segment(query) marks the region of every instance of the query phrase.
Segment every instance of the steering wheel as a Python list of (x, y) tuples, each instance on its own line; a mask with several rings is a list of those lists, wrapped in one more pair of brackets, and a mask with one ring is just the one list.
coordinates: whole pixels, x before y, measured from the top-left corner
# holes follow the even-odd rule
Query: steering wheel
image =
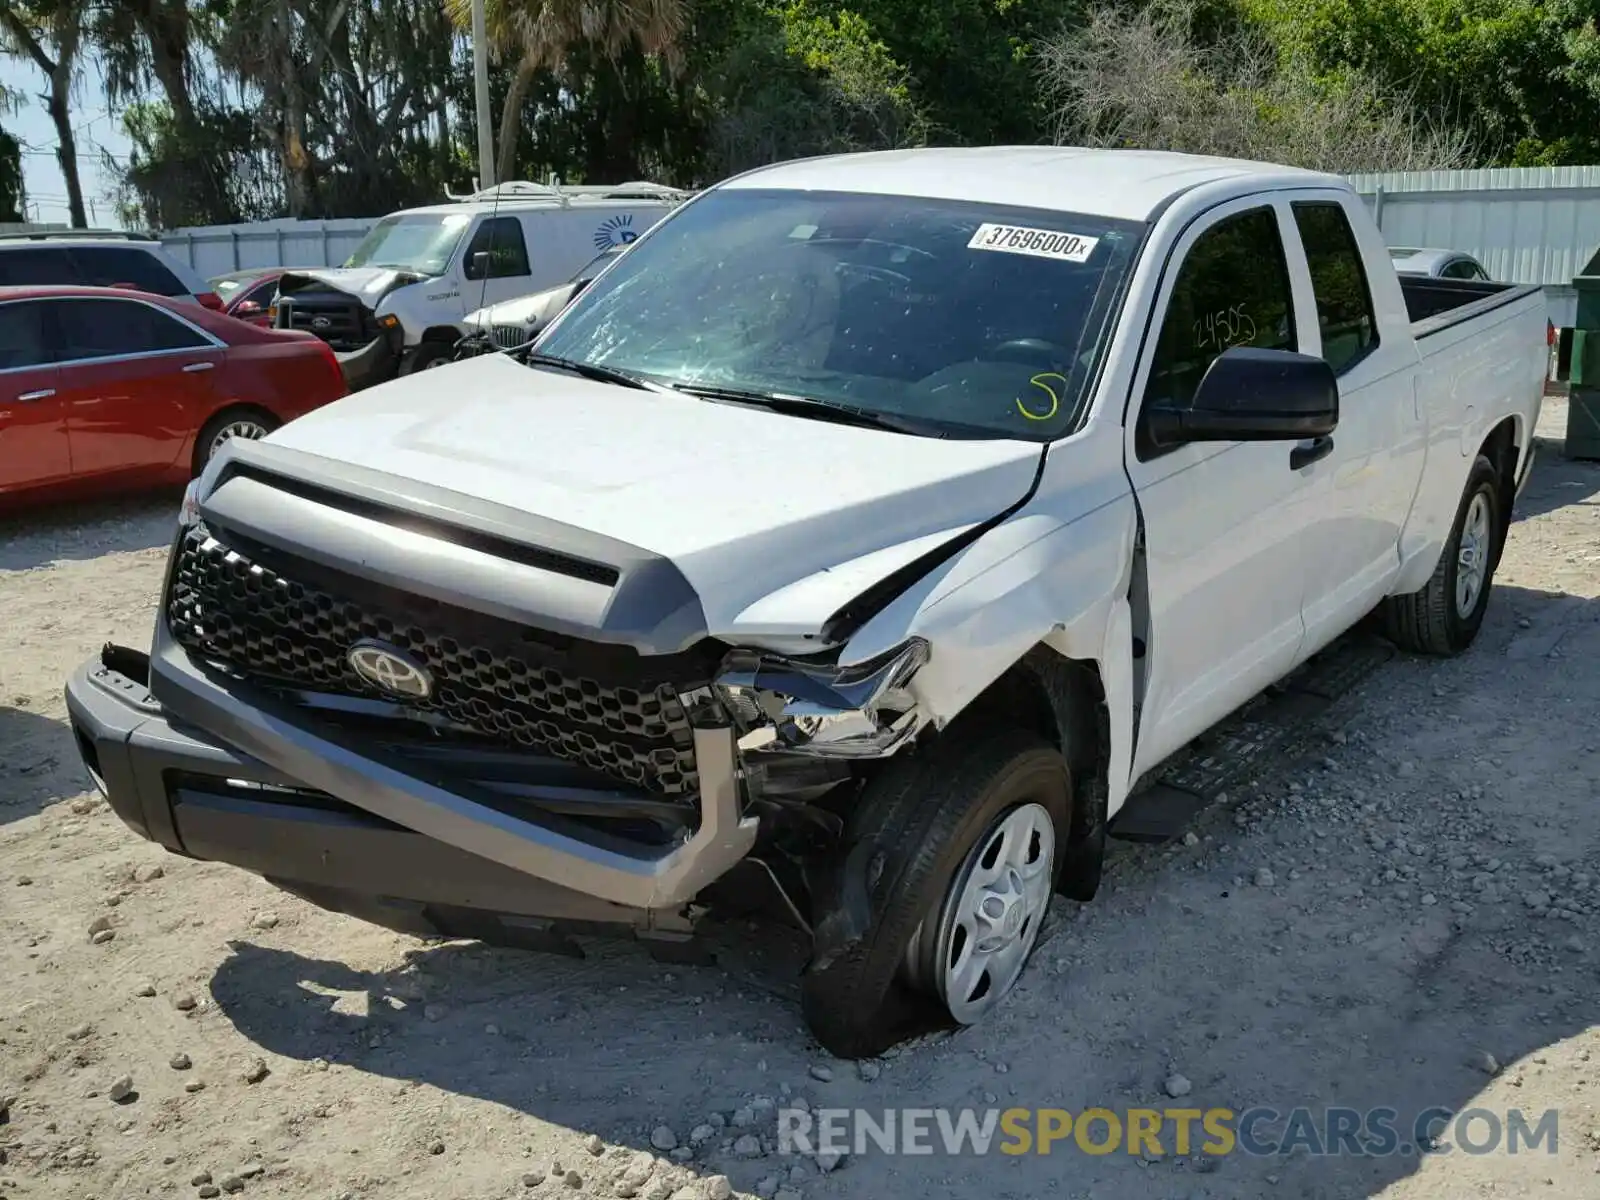
[(992, 348), (989, 355), (995, 359), (1053, 366), (1072, 362), (1072, 353), (1067, 347), (1041, 338), (1028, 337), (1008, 340)]

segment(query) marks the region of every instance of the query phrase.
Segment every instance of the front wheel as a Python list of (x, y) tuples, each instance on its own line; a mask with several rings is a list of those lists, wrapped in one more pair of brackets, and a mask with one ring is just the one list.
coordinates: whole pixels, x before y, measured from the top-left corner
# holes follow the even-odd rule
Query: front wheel
[(1015, 987), (1032, 953), (1058, 878), (1060, 840), (1069, 828), (1072, 794), (1069, 766), (1056, 748), (1034, 734), (1005, 729), (966, 739), (943, 741), (890, 762), (863, 790), (834, 861), (822, 870), (813, 911), (816, 946), (802, 982), (802, 1005), (812, 1032), (830, 1052), (849, 1059), (880, 1053), (926, 1017), (968, 1026), (987, 1016)]
[(451, 361), (454, 353), (453, 345), (438, 341), (428, 341), (422, 343), (408, 353), (402, 361), (400, 375), (407, 375), (442, 366)]
[(1447, 657), (1465, 651), (1475, 640), (1485, 615), (1505, 530), (1502, 525), (1501, 480), (1489, 458), (1479, 455), (1471, 468), (1451, 533), (1429, 582), (1416, 593), (1388, 598), (1383, 607), (1385, 631), (1403, 650)]
[(193, 473), (199, 475), (214, 456), (232, 439), (256, 440), (266, 436), (279, 426), (279, 422), (269, 414), (255, 409), (237, 408), (217, 413), (201, 431), (196, 440)]

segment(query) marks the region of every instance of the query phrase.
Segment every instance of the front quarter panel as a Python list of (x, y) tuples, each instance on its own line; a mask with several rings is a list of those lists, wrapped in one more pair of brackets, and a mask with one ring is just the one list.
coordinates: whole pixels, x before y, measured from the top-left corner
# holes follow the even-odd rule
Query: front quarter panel
[(373, 307), (377, 316), (393, 315), (399, 318), (407, 348), (418, 344), (424, 331), (431, 327), (441, 325), (464, 326), (465, 301), (460, 283), (448, 277), (427, 279), (397, 288), (386, 295)]
[[(1034, 647), (1044, 644), (1066, 657), (1093, 663), (1100, 669), (1117, 744), (1124, 749), (1129, 739), (1116, 733), (1131, 728), (1131, 642), (1127, 600), (1137, 524), (1136, 506), (1121, 467), (1117, 427), (1108, 423), (1109, 435), (1088, 432), (1052, 447), (1037, 492), (1023, 508), (899, 596), (857, 631), (841, 652), (841, 662), (863, 661), (913, 636), (925, 638), (933, 649), (928, 664), (913, 678), (910, 689), (938, 727), (943, 728)], [(1112, 771), (1113, 808), (1121, 799), (1127, 782)]]

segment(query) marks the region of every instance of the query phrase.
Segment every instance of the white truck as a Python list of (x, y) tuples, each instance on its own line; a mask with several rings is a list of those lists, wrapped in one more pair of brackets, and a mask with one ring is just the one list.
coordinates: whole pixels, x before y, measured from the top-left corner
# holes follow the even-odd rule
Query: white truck
[(1260, 164), (1128, 151), (993, 147), (823, 157), (754, 171), (707, 190), (649, 231), (549, 326), (524, 361), (488, 354), (354, 396), (217, 457), (186, 498), (151, 654), (111, 646), (69, 681), (70, 716), (89, 769), (124, 822), (176, 853), (239, 865), (317, 903), (404, 929), (569, 947), (572, 929), (624, 929), (662, 949), (690, 936), (700, 914), (762, 881), (813, 940), (801, 991), (810, 1027), (838, 1055), (874, 1054), (928, 1014), (972, 1024), (1003, 1000), (1026, 965), (1053, 890), (1084, 901), (1096, 893), (1106, 832), (1142, 776), (1376, 608), (1406, 650), (1454, 655), (1473, 643), (1532, 447), (1545, 364), (1544, 307), (1536, 288), (1399, 278), (1358, 196), (1338, 178)]
[(279, 281), (273, 324), (314, 333), (333, 347), (352, 390), (450, 362), (457, 340), (473, 330), (468, 313), (561, 284), (601, 253), (630, 244), (687, 197), (687, 193), (650, 182), (565, 187), (513, 181), (443, 204), (396, 212), (379, 220), (340, 268), (286, 271)]

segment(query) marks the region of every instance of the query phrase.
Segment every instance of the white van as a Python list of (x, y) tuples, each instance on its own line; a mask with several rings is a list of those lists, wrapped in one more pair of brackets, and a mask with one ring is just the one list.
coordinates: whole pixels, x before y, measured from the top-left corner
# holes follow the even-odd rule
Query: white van
[(466, 315), (482, 307), (559, 285), (603, 250), (631, 243), (689, 195), (655, 183), (570, 187), (513, 182), (475, 193), (464, 199), (390, 214), (379, 221), (341, 267), (287, 272), (280, 280), (274, 325), (313, 332), (333, 346), (352, 389), (449, 362), (455, 343), (467, 332)]

